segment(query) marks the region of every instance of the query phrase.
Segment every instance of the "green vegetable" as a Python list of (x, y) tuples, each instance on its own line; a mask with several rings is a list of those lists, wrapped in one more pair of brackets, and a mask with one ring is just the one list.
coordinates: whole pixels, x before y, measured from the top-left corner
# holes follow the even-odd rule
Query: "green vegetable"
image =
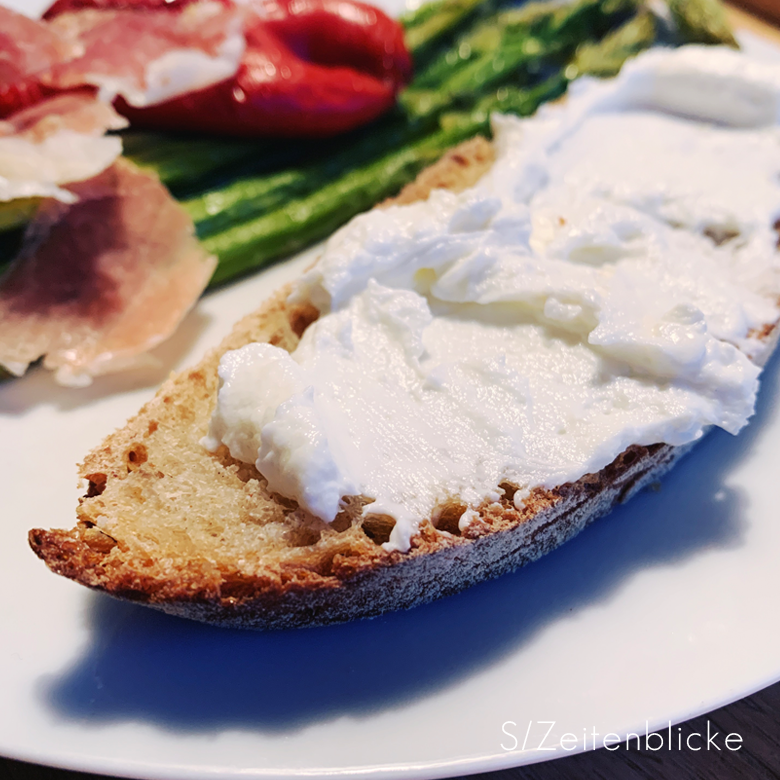
[(495, 94), (485, 97), (478, 103), (475, 115), (480, 112), (488, 115), (493, 112), (507, 113), (522, 117), (532, 115), (543, 103), (555, 100), (565, 94), (570, 80), (561, 72), (553, 75), (543, 82), (530, 89), (522, 89), (514, 87), (503, 87), (498, 89)]
[(179, 198), (191, 192), (201, 190), (221, 179), (232, 179), (241, 172), (249, 170), (264, 170), (293, 162), (303, 156), (306, 150), (306, 144), (267, 139), (246, 141), (235, 139), (203, 138), (191, 138), (149, 133), (131, 133), (123, 137), (124, 155), (141, 168), (155, 173), (166, 186)]
[(277, 210), (204, 239), (204, 246), (219, 257), (219, 264), (209, 286), (218, 285), (262, 267), (271, 261), (303, 248), (325, 237), (353, 216), (369, 208), (382, 199), (396, 192), (423, 168), (436, 160), (447, 148), (473, 135), (480, 128), (477, 121), (439, 132), (414, 144), (392, 152), (367, 165), (349, 172), (304, 197), (293, 200)]
[(423, 117), (437, 114), (454, 104), (472, 102), (475, 97), (506, 81), (513, 75), (523, 76), (529, 68), (540, 60), (545, 51), (542, 43), (534, 38), (522, 36), (516, 40), (505, 42), (496, 51), (481, 56), (460, 68), (436, 90), (420, 90), (413, 87), (407, 90), (401, 97), (401, 103), (410, 116)]
[(232, 225), (245, 221), (275, 207), (282, 201), (300, 194), (310, 187), (311, 183), (304, 170), (293, 169), (261, 177), (237, 180), (222, 188), (204, 193), (183, 203), (196, 225), (198, 234), (201, 238), (226, 229)]
[(575, 51), (577, 47), (585, 41), (602, 38), (621, 23), (642, 8), (642, 0), (578, 0), (568, 6), (559, 7), (545, 26), (538, 34), (552, 42), (556, 42), (562, 52), (569, 55)]
[(583, 39), (599, 38), (637, 8), (637, 0), (578, 0), (563, 6), (554, 2), (534, 2), (493, 14), (456, 38), (455, 42), (418, 73), (411, 90), (428, 89), (439, 90), (460, 71), (479, 61), (486, 70), (505, 47), (519, 48), (528, 40), (526, 53), (530, 55), (534, 52), (548, 56), (556, 53), (562, 56), (567, 52), (572, 52)]
[(474, 14), (474, 12), (486, 5), (486, 0), (438, 0), (440, 1), (423, 5), (416, 11), (401, 18), (401, 22), (405, 29), (405, 39), (407, 47), (417, 61), (429, 50), (443, 38), (451, 34), (452, 30), (456, 28)]
[(575, 57), (566, 69), (566, 75), (572, 79), (582, 75), (591, 75), (604, 78), (616, 75), (627, 59), (650, 47), (655, 43), (657, 35), (657, 20), (652, 13), (645, 11), (631, 19), (601, 41), (596, 43), (584, 43), (577, 50)]
[(389, 151), (406, 145), (437, 128), (436, 116), (424, 121), (414, 121), (396, 113), (369, 128), (370, 132), (356, 133), (329, 143), (327, 152), (317, 160), (298, 167), (264, 175), (244, 177), (224, 186), (202, 192), (183, 203), (195, 222), (199, 237), (203, 238), (261, 215), (280, 206), (292, 198), (303, 196), (321, 187), (350, 170), (375, 160)]
[(24, 226), (32, 217), (40, 204), (41, 198), (18, 198), (13, 200), (0, 202), (0, 236), (5, 231), (12, 230)]
[(685, 43), (722, 44), (736, 48), (740, 48), (729, 25), (724, 6), (719, 0), (667, 0), (669, 8), (680, 36)]

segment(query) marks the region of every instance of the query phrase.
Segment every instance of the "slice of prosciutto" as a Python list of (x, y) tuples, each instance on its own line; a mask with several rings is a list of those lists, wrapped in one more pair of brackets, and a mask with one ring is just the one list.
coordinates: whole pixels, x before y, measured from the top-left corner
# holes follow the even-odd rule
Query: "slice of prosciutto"
[(47, 200), (29, 227), (21, 253), (0, 282), (0, 365), (20, 376), (31, 363), (44, 355), (44, 367), (54, 370), (60, 385), (87, 386), (95, 376), (147, 363), (146, 352), (170, 336), (206, 286), (217, 262), (196, 241), (192, 220), (156, 179), (121, 159), (97, 177), (68, 187), (79, 199), (73, 204)]
[(62, 184), (91, 178), (112, 164), (121, 153), (121, 140), (116, 137), (105, 137), (106, 130), (124, 128), (128, 122), (115, 112), (111, 105), (97, 100), (92, 87), (66, 92), (43, 82), (55, 69), (79, 55), (83, 47), (47, 23), (32, 19), (0, 6), (0, 202), (39, 197), (52, 197), (68, 202), (75, 200), (75, 194), (62, 188)]
[(53, 91), (41, 85), (38, 75), (61, 63), (71, 59), (78, 54), (78, 48), (73, 41), (66, 39), (55, 29), (46, 24), (13, 11), (0, 5), (0, 120), (41, 100)]
[(56, 63), (39, 78), (44, 89), (69, 89), (87, 84), (98, 88), (100, 98), (109, 102), (120, 96), (131, 106), (146, 107), (224, 81), (237, 72), (246, 44), (243, 32), (245, 11), (241, 6), (227, 5), (220, 0), (202, 0), (196, 3), (178, 4), (175, 9), (147, 7), (87, 8), (59, 13), (47, 23), (52, 31), (81, 51), (80, 56)]
[(55, 96), (15, 113), (8, 119), (0, 122), (0, 201), (9, 201), (17, 198), (52, 197), (67, 202), (73, 202), (77, 198), (73, 191), (63, 189), (61, 185), (91, 178), (110, 166), (122, 151), (121, 141), (117, 136), (104, 136), (106, 130), (124, 128), (128, 121), (119, 116), (109, 104), (98, 101), (89, 90)]

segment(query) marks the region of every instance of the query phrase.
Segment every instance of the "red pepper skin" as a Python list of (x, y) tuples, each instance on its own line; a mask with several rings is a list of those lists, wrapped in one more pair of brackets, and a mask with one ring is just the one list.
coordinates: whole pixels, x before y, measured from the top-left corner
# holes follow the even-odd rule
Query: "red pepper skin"
[(405, 47), (403, 28), (375, 7), (359, 2), (345, 2), (341, 0), (278, 0), (264, 5), (268, 16), (265, 23), (276, 37), (287, 45), (293, 53), (305, 61), (327, 66), (346, 66), (370, 74), (383, 81), (390, 81), (397, 89), (408, 83), (412, 75), (412, 60)]
[(309, 138), (330, 136), (366, 124), (393, 106), (397, 92), (411, 77), (411, 60), (405, 48), (401, 26), (375, 8), (352, 0), (289, 0), (265, 4), (268, 15), (247, 27), (247, 48), (238, 73), (230, 80), (149, 108), (136, 109), (120, 101), (116, 108), (136, 126), (168, 130), (186, 130), (245, 137), (278, 136)]

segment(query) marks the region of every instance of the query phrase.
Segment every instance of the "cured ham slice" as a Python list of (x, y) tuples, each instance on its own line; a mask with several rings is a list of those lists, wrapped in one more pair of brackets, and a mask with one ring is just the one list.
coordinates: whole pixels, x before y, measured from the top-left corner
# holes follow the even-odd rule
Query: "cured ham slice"
[(59, 185), (91, 178), (110, 166), (122, 151), (120, 138), (104, 135), (106, 130), (123, 128), (128, 122), (118, 115), (109, 104), (100, 102), (89, 92), (74, 92), (53, 97), (16, 113), (6, 121), (0, 121), (0, 201), (34, 197), (52, 197), (71, 203), (76, 197), (73, 192), (64, 189)]
[(58, 32), (47, 25), (4, 7), (0, 5), (0, 84), (6, 85), (52, 66), (56, 63), (70, 58), (74, 53), (69, 42), (63, 39)]
[(45, 355), (44, 366), (55, 371), (57, 382), (81, 387), (90, 383), (93, 376), (124, 369), (144, 362), (145, 353), (170, 335), (205, 288), (217, 261), (198, 244), (191, 219), (157, 180), (121, 159), (97, 177), (70, 187), (79, 200), (71, 205), (47, 200), (29, 227), (23, 249), (0, 284), (0, 365), (20, 376), (30, 363)]
[(46, 88), (69, 89), (87, 84), (98, 87), (100, 98), (109, 102), (119, 95), (131, 106), (144, 107), (223, 81), (236, 74), (246, 44), (243, 33), (244, 10), (227, 5), (217, 0), (203, 0), (183, 5), (178, 11), (146, 9), (142, 10), (89, 8), (60, 14), (47, 23), (59, 36), (79, 46), (84, 53), (65, 62), (56, 63), (40, 80)]
[(0, 6), (0, 119), (62, 91), (91, 85), (100, 89), (100, 98), (110, 103), (117, 95), (136, 108), (150, 105), (223, 81), (236, 73), (246, 44), (243, 33), (245, 10), (225, 0), (175, 0), (171, 3), (149, 0), (139, 3), (126, 0), (67, 0), (51, 7), (45, 16), (51, 21), (37, 21)]
[(38, 74), (48, 70), (57, 64), (71, 59), (77, 52), (72, 41), (68, 41), (55, 29), (46, 24), (15, 12), (0, 5), (0, 119), (7, 117), (19, 110), (38, 102), (52, 92), (40, 84)]

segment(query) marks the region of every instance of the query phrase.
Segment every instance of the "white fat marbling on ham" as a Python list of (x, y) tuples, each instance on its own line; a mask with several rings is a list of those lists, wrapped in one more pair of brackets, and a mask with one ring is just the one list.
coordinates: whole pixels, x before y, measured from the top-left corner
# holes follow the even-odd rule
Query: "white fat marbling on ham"
[(61, 188), (63, 184), (89, 179), (109, 167), (121, 153), (121, 140), (117, 137), (104, 135), (106, 130), (123, 128), (127, 123), (110, 105), (99, 101), (89, 93), (77, 92), (56, 96), (16, 113), (6, 121), (0, 121), (0, 201), (31, 197), (53, 197), (68, 203), (76, 199), (74, 192)]
[(134, 107), (146, 107), (223, 81), (236, 73), (245, 47), (243, 31), (245, 10), (206, 0), (173, 12), (166, 10), (143, 11), (86, 9), (62, 14), (49, 23), (55, 31), (82, 49), (79, 57), (54, 66), (42, 81), (50, 87), (65, 88), (88, 84), (98, 87), (101, 99), (110, 101), (119, 95)]

